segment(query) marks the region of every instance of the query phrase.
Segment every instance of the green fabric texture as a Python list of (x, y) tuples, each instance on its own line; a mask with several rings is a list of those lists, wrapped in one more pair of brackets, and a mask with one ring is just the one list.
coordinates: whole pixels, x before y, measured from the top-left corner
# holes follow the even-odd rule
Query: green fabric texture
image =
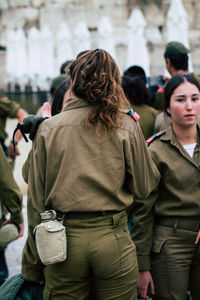
[(7, 134), (5, 130), (6, 125), (6, 121), (8, 117), (13, 118), (15, 118), (18, 110), (19, 110), (20, 106), (14, 101), (10, 101), (7, 97), (3, 96), (5, 97), (0, 97), (0, 137), (4, 138), (4, 140), (7, 136)]
[(22, 207), (22, 196), (19, 188), (13, 176), (13, 174), (10, 166), (3, 152), (2, 147), (0, 147), (0, 175), (1, 173), (0, 179), (1, 201), (3, 206), (5, 206), (8, 211), (9, 211), (11, 215), (10, 217), (10, 221), (17, 224), (21, 224), (23, 222)]

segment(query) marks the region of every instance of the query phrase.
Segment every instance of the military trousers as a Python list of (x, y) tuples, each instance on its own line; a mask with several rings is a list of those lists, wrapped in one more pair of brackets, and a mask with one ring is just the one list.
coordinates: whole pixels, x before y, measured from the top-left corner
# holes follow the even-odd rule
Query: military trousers
[(198, 231), (198, 225), (194, 231), (188, 222), (188, 230), (177, 228), (175, 223), (173, 227), (168, 227), (157, 225), (155, 225), (151, 259), (152, 267), (152, 275), (155, 287), (156, 296), (152, 299), (161, 300), (187, 300), (187, 291), (190, 290), (193, 300), (200, 300), (200, 245), (195, 245), (195, 241)]
[(67, 240), (67, 259), (63, 262), (45, 266), (45, 279), (44, 300), (70, 300), (68, 299), (84, 300), (88, 299), (91, 283), (95, 291), (96, 299), (103, 300), (136, 300), (136, 285), (138, 277), (138, 270), (136, 252), (135, 246), (132, 241), (127, 226), (127, 220), (126, 211), (108, 216), (101, 216), (96, 218), (84, 219), (64, 219), (64, 224), (66, 228)]

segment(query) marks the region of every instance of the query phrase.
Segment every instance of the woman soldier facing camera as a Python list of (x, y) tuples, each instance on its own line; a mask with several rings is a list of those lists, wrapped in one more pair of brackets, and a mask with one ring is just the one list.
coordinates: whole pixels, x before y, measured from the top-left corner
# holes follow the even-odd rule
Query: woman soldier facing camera
[[(165, 300), (185, 300), (188, 288), (190, 290), (193, 300), (200, 300), (200, 290), (199, 286), (200, 276), (200, 250), (197, 237), (200, 220), (200, 132), (197, 123), (200, 113), (200, 87), (198, 83), (191, 74), (180, 74), (173, 77), (168, 83), (165, 88), (165, 112), (172, 117), (172, 127), (164, 131), (159, 133), (149, 141), (151, 155), (161, 175), (161, 179), (158, 188), (151, 194), (149, 198), (142, 201), (135, 202), (134, 207), (135, 226), (133, 229), (133, 239), (136, 244), (139, 264), (140, 274), (138, 285), (138, 292), (143, 298), (147, 298), (147, 288), (149, 283), (153, 293), (155, 284), (155, 295), (154, 299)], [(151, 275), (149, 271), (151, 269)]]
[[(138, 276), (136, 251), (127, 228), (127, 217), (125, 209), (130, 206), (135, 198), (142, 199), (147, 197), (157, 185), (159, 180), (159, 173), (148, 153), (140, 127), (130, 116), (122, 112), (126, 99), (121, 88), (120, 75), (118, 68), (111, 56), (104, 50), (97, 49), (83, 52), (72, 63), (69, 70), (71, 79), (71, 97), (67, 102), (63, 112), (43, 122), (38, 131), (33, 144), (28, 182), (28, 211), (29, 235), (23, 252), (22, 273), (26, 280), (41, 282), (45, 280), (44, 299), (66, 300), (71, 299), (88, 299), (91, 277), (99, 300), (120, 299), (126, 300), (136, 299), (136, 284)], [(67, 259), (63, 262), (44, 266), (41, 262), (37, 253), (33, 232), (34, 227), (40, 223), (40, 213), (44, 212), (46, 208), (55, 210), (62, 217), (67, 236)]]

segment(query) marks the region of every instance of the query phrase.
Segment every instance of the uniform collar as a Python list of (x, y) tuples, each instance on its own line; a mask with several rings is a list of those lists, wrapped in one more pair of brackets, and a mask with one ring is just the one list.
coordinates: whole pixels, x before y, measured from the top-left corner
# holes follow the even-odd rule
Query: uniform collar
[[(160, 138), (160, 140), (167, 141), (172, 145), (177, 148), (182, 155), (194, 165), (198, 167), (199, 169), (198, 163), (193, 160), (188, 153), (184, 150), (183, 146), (179, 143), (174, 132), (172, 125), (166, 130), (166, 132)], [(194, 154), (200, 151), (200, 129), (198, 123), (197, 126), (197, 144), (194, 150)]]
[[(170, 141), (172, 145), (173, 144), (175, 145), (179, 144), (178, 142), (174, 131), (172, 126), (172, 124), (160, 138), (160, 140), (166, 141)], [(197, 142), (199, 145), (200, 141), (200, 129), (198, 123), (197, 125)]]
[(75, 98), (71, 99), (70, 98), (64, 107), (63, 111), (71, 110), (72, 109), (76, 109), (82, 107), (86, 107), (90, 106), (89, 102), (83, 99)]
[(160, 138), (160, 140), (167, 141), (169, 141), (173, 144), (177, 145), (177, 140), (172, 126), (172, 124)]

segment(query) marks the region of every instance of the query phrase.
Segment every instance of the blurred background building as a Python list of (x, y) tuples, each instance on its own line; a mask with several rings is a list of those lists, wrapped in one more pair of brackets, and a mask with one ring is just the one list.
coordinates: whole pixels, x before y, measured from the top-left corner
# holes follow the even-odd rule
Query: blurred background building
[(164, 72), (164, 66), (163, 53), (166, 42), (171, 39), (178, 39), (191, 49), (192, 67), (195, 72), (200, 73), (200, 53), (199, 49), (200, 41), (200, 1), (194, 0), (69, 0), (0, 0), (0, 74), (1, 78), (0, 89), (7, 89), (8, 85), (12, 92), (18, 84), (23, 92), (30, 84), (34, 92), (36, 89), (44, 90), (48, 89), (50, 79), (58, 75), (61, 63), (76, 56), (78, 52), (87, 48), (95, 49), (100, 47), (108, 50), (118, 63), (121, 72), (132, 64), (142, 65), (148, 75), (156, 75)]

